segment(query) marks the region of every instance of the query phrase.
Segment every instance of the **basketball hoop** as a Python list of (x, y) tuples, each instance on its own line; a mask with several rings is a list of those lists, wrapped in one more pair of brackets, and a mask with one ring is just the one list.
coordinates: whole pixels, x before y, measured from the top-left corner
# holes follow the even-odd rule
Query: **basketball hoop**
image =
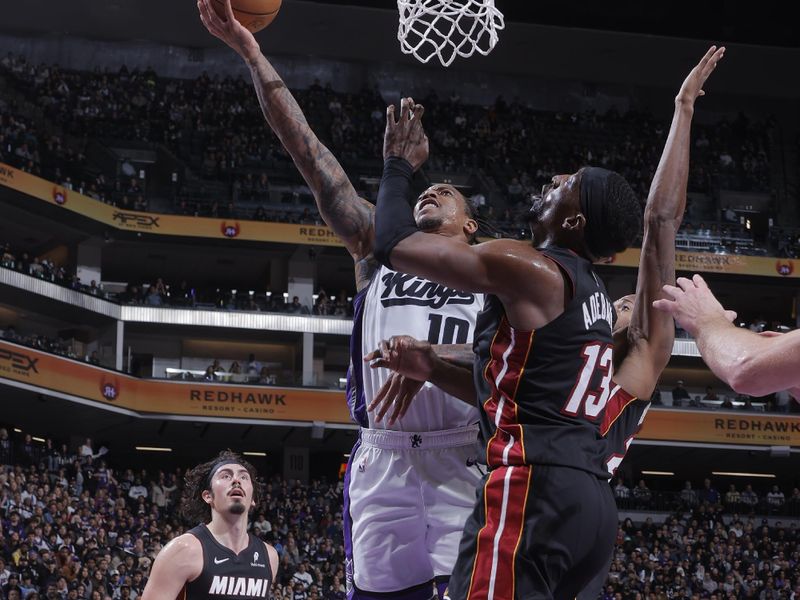
[(504, 16), (495, 6), (495, 0), (398, 0), (399, 19), (398, 38), (403, 53), (411, 54), (425, 64), (436, 55), (443, 66), (448, 67), (457, 56), (467, 58), (477, 51), (486, 56), (494, 47), (498, 40), (497, 32), (504, 28)]

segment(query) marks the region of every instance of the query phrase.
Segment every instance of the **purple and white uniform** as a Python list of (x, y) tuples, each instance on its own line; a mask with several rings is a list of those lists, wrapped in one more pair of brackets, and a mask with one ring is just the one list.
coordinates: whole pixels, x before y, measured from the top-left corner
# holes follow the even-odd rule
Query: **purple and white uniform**
[(426, 599), (432, 596), (431, 579), (449, 577), (456, 558), (464, 522), (474, 507), (476, 488), (480, 480), (478, 434), (478, 410), (428, 383), (419, 391), (405, 416), (389, 426), (386, 419), (379, 421), (366, 408), (391, 373), (386, 369), (372, 369), (361, 358), (378, 347), (379, 342), (395, 335), (407, 335), (436, 344), (463, 344), (472, 342), (477, 314), (483, 307), (484, 295), (457, 291), (419, 277), (399, 273), (382, 266), (356, 298), (347, 397), (352, 419), (361, 426), (359, 439), (353, 449), (346, 474), (344, 515), (348, 598), (370, 598), (370, 593), (400, 592), (397, 597)]

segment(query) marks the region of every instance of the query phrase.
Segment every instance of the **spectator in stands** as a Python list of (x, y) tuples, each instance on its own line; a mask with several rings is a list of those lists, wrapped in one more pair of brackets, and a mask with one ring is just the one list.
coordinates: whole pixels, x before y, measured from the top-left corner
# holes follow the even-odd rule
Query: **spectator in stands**
[(680, 494), (681, 501), (683, 505), (691, 509), (698, 504), (698, 499), (697, 494), (692, 488), (691, 482), (687, 480), (684, 485), (684, 487)]
[(718, 400), (718, 396), (717, 395), (714, 391), (712, 386), (708, 385), (706, 388), (706, 392), (704, 396), (703, 395), (703, 400), (717, 401)]
[(747, 484), (744, 491), (741, 494), (741, 500), (742, 504), (752, 509), (758, 504), (759, 500), (758, 495), (754, 491), (751, 484)]
[(317, 294), (317, 298), (314, 305), (314, 314), (321, 315), (330, 315), (333, 311), (333, 307), (329, 299), (325, 290), (321, 289)]
[(250, 353), (248, 357), (248, 361), (246, 365), (246, 373), (248, 380), (253, 381), (257, 380), (262, 370), (263, 366), (261, 362), (257, 360), (254, 353)]
[(254, 521), (253, 525), (254, 533), (260, 537), (264, 536), (272, 531), (272, 527), (271, 523), (267, 520), (265, 515), (263, 512), (259, 513), (258, 518)]
[(94, 451), (92, 446), (92, 442), (91, 438), (86, 438), (83, 443), (78, 449), (78, 457), (80, 461), (84, 463), (94, 456)]
[(298, 296), (293, 296), (291, 304), (289, 304), (285, 311), (289, 313), (300, 314), (309, 314), (309, 308), (303, 305), (300, 301)]
[(672, 389), (673, 405), (678, 406), (684, 406), (689, 404), (691, 400), (690, 394), (689, 393), (684, 386), (683, 380), (678, 380), (675, 387)]
[(741, 500), (741, 495), (736, 489), (735, 484), (730, 484), (728, 490), (725, 495), (725, 503), (728, 508), (732, 510), (736, 510)]
[(13, 444), (9, 437), (8, 432), (6, 428), (0, 428), (0, 464), (8, 465), (13, 463), (14, 457)]
[(651, 491), (647, 486), (643, 478), (633, 490), (633, 495), (636, 502), (638, 506), (643, 507), (648, 505), (651, 499), (652, 495)]
[(313, 584), (313, 576), (307, 571), (308, 565), (307, 561), (299, 563), (295, 572), (292, 576), (292, 581), (296, 584), (298, 583), (302, 585), (304, 590), (306, 590)]
[(86, 361), (89, 363), (95, 365), (100, 365), (100, 360), (96, 350), (94, 350), (87, 356)]
[(156, 285), (150, 285), (145, 296), (145, 304), (149, 306), (163, 306), (163, 297), (158, 291)]
[(778, 485), (773, 485), (772, 489), (768, 492), (766, 497), (767, 503), (772, 512), (777, 511), (784, 505), (785, 501), (785, 496), (783, 492), (779, 489)]
[(720, 500), (720, 495), (718, 491), (714, 488), (710, 479), (706, 478), (704, 481), (704, 486), (700, 493), (699, 497), (700, 501), (713, 505), (719, 504)]
[(127, 496), (136, 502), (139, 498), (147, 498), (148, 494), (148, 490), (142, 483), (141, 479), (138, 476), (134, 481), (134, 485), (130, 489)]
[(630, 496), (630, 490), (624, 483), (621, 477), (617, 479), (617, 483), (614, 488), (614, 494), (617, 499), (628, 499)]
[(229, 368), (228, 372), (235, 375), (241, 374), (242, 370), (241, 367), (238, 362), (234, 360), (231, 364)]

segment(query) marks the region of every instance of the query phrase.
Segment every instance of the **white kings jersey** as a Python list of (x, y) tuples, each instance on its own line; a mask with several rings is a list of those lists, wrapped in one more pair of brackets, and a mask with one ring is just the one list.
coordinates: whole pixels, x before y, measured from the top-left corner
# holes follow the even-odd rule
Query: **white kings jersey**
[(392, 410), (380, 421), (376, 421), (375, 412), (365, 410), (389, 376), (390, 370), (383, 368), (374, 369), (362, 360), (363, 356), (379, 347), (379, 342), (395, 335), (406, 335), (435, 344), (472, 344), (477, 315), (484, 305), (484, 295), (458, 291), (422, 278), (393, 271), (380, 265), (369, 284), (354, 299), (354, 324), (351, 342), (351, 366), (348, 374), (347, 399), (353, 419), (363, 427), (418, 432), (445, 430), (463, 427), (479, 422), (478, 409), (446, 393), (430, 383), (426, 383), (417, 395), (403, 418), (398, 420), (390, 427), (387, 422)]

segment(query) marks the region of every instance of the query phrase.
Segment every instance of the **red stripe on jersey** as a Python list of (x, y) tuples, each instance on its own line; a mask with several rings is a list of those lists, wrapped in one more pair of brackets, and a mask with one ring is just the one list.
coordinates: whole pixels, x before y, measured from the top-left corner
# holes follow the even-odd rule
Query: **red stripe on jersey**
[(484, 404), (484, 410), (497, 429), (487, 445), (487, 464), (492, 467), (503, 465), (526, 463), (522, 434), (522, 428), (518, 423), (517, 406), (515, 398), (534, 338), (534, 331), (520, 332), (512, 328), (504, 315), (499, 325), (489, 350), (490, 358), (484, 371), (484, 377), (490, 387), (490, 395)]
[[(600, 430), (601, 435), (605, 436), (613, 424), (621, 415), (627, 406), (638, 399), (636, 396), (633, 396), (620, 387), (609, 399), (606, 406)], [(612, 380), (612, 387), (618, 386)]]
[(533, 467), (527, 466), (499, 467), (491, 472), (484, 489), (485, 523), (478, 534), (475, 560), (471, 577), (467, 600), (513, 600), (515, 589), (515, 560), (523, 533), (525, 512)]

